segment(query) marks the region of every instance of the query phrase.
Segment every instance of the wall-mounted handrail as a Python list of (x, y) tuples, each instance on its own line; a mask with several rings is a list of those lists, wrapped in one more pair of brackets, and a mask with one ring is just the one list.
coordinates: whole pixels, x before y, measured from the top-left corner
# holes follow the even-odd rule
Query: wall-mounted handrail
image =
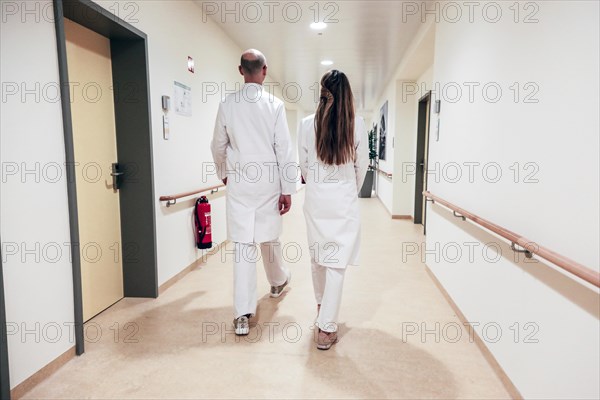
[(387, 172), (377, 167), (373, 168), (378, 172), (386, 177), (387, 178), (392, 180), (393, 174)]
[[(438, 203), (453, 211), (454, 215), (463, 219), (468, 219), (510, 241), (513, 250), (525, 253), (529, 258), (535, 255), (541, 257), (568, 272), (592, 284), (597, 287), (600, 287), (600, 273), (593, 270), (534, 242), (524, 237), (469, 212), (435, 195), (428, 191), (424, 191), (423, 195), (435, 203)], [(515, 244), (519, 246), (525, 250), (519, 250), (515, 248)]]
[(178, 194), (174, 195), (162, 196), (159, 199), (160, 202), (167, 201), (166, 206), (169, 207), (177, 203), (177, 200), (183, 198), (197, 195), (203, 193), (209, 192), (212, 194), (218, 192), (220, 188), (226, 187), (225, 183), (213, 186), (204, 188), (193, 191)]

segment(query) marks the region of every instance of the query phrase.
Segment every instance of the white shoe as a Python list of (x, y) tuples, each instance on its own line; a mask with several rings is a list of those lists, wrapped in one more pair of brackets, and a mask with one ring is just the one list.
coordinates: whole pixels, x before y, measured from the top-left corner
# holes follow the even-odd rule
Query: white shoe
[(282, 285), (278, 286), (271, 286), (270, 295), (271, 298), (276, 298), (280, 297), (284, 290), (286, 286), (290, 283), (291, 279), (291, 272), (288, 272), (288, 277), (287, 279)]
[(237, 318), (233, 321), (235, 330), (235, 334), (239, 336), (244, 336), (249, 334), (249, 322), (248, 317), (244, 315), (238, 318)]

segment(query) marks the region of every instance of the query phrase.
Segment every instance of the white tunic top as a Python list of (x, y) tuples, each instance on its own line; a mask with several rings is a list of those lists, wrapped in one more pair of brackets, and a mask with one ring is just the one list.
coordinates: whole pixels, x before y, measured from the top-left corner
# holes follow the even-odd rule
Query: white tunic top
[(345, 268), (349, 265), (358, 265), (358, 259), (360, 243), (360, 220), (358, 198), (358, 193), (365, 179), (369, 160), (367, 131), (363, 118), (357, 118), (355, 122), (355, 137), (356, 155), (354, 161), (340, 166), (324, 165), (316, 155), (316, 134), (314, 124), (314, 114), (302, 120), (298, 138), (299, 159), (301, 172), (306, 182), (306, 193), (304, 211), (307, 223), (308, 238), (311, 257), (319, 265), (336, 268)]
[(241, 91), (228, 95), (220, 104), (215, 126), (211, 149), (220, 179), (228, 178), (227, 187), (227, 217), (228, 239), (235, 242), (246, 243), (260, 243), (277, 239), (281, 233), (282, 218), (279, 214), (278, 201), (281, 194), (295, 194), (298, 170), (292, 154), (291, 140), (287, 123), (284, 102), (263, 90), (262, 86), (257, 84), (245, 84)]

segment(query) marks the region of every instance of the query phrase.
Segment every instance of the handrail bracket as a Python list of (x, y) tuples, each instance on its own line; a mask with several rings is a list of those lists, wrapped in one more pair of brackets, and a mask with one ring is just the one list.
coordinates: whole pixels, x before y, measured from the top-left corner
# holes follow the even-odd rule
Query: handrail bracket
[(173, 200), (168, 200), (166, 204), (166, 207), (169, 207), (176, 204), (177, 203), (177, 199), (171, 199)]
[(466, 217), (463, 215), (458, 214), (456, 211), (453, 211), (454, 218), (455, 217), (460, 218), (464, 221), (466, 221)]
[(533, 257), (533, 253), (530, 251), (526, 249), (518, 249), (516, 248), (516, 244), (515, 242), (511, 242), (511, 249), (515, 252), (524, 254), (526, 257), (527, 258), (531, 259)]

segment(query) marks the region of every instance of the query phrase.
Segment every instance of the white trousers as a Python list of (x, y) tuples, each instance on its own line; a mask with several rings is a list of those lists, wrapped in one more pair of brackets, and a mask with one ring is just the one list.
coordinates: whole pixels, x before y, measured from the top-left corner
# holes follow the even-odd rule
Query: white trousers
[(312, 261), (312, 276), (316, 302), (321, 306), (319, 314), (317, 318), (317, 326), (322, 330), (326, 332), (337, 332), (337, 323), (341, 301), (345, 273), (346, 269), (325, 267), (318, 264)]
[(257, 307), (257, 277), (256, 262), (262, 258), (267, 278), (271, 286), (280, 286), (288, 279), (289, 275), (288, 269), (284, 264), (282, 254), (281, 244), (278, 240), (273, 241), (260, 244), (261, 256), (258, 255), (257, 244), (235, 243), (234, 260), (234, 313), (235, 318), (248, 314), (255, 315)]

